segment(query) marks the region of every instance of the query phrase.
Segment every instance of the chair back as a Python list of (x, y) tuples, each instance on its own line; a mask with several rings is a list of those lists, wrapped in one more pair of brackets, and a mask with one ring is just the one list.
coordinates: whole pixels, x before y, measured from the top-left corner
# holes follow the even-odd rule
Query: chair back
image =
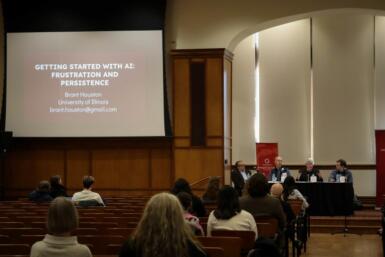
[(224, 257), (239, 257), (241, 254), (241, 245), (242, 243), (241, 238), (237, 237), (205, 237), (199, 236), (201, 237), (197, 237), (197, 238), (203, 246), (204, 247), (218, 247), (223, 249), (224, 251)]
[(257, 225), (258, 233), (258, 237), (274, 238), (277, 236), (278, 230), (278, 221), (275, 217), (269, 216), (254, 216), (255, 221)]
[(231, 230), (215, 230), (211, 232), (212, 236), (221, 237), (237, 237), (241, 238), (241, 247), (242, 251), (247, 251), (251, 250), (254, 246), (256, 237), (254, 231), (249, 231)]

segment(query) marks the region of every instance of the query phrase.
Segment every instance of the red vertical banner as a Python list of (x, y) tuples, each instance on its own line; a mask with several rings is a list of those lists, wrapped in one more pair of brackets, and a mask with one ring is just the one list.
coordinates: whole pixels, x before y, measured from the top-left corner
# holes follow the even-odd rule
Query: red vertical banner
[(274, 160), (277, 155), (278, 157), (278, 144), (276, 143), (256, 143), (257, 167), (258, 171), (262, 172), (266, 177), (274, 166)]
[(385, 140), (385, 130), (376, 130), (375, 137), (376, 135), (376, 185), (377, 183), (376, 191), (377, 189), (376, 198), (376, 205), (379, 207), (383, 205), (384, 201), (383, 197), (385, 194)]

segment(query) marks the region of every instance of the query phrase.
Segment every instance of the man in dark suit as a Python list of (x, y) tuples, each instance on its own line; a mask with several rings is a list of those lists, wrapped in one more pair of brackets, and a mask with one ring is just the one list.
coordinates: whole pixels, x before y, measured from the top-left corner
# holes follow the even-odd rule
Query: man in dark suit
[(244, 187), (246, 182), (251, 176), (251, 172), (245, 169), (245, 163), (244, 165), (243, 161), (237, 161), (235, 164), (236, 168), (231, 173), (231, 180), (235, 189), (238, 193), (239, 196), (242, 196), (242, 191)]
[[(275, 166), (270, 172), (268, 178), (269, 181), (276, 181), (283, 182), (284, 178), (285, 178), (291, 175), (289, 170), (286, 168), (281, 166), (283, 161), (282, 158), (283, 157), (277, 156), (274, 162)], [(281, 179), (282, 178), (282, 181)]]
[(305, 168), (299, 171), (300, 176), (299, 176), (298, 180), (307, 182), (311, 181), (311, 177), (314, 176), (316, 177), (318, 183), (323, 181), (323, 179), (320, 173), (319, 169), (315, 168), (313, 159), (309, 158), (306, 162), (305, 164), (306, 166)]

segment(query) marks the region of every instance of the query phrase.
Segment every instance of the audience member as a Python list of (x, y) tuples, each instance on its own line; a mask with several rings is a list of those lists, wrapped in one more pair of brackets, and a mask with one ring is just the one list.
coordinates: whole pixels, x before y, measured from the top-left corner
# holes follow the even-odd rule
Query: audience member
[(48, 213), (47, 225), (48, 233), (43, 240), (35, 243), (32, 247), (30, 256), (33, 257), (47, 256), (64, 257), (88, 257), (93, 256), (87, 246), (79, 244), (76, 236), (71, 236), (71, 234), (78, 226), (78, 213), (72, 202), (62, 197), (58, 197), (53, 200), (49, 208)]
[(217, 201), (218, 194), (220, 187), (220, 177), (214, 176), (215, 177), (210, 177), (210, 179), (209, 179), (206, 191), (203, 195), (202, 198), (202, 200), (204, 204), (209, 203), (216, 203)]
[(66, 192), (66, 189), (62, 183), (61, 177), (59, 175), (55, 175), (50, 178), (51, 189), (50, 192), (51, 197), (54, 198), (61, 196), (65, 197), (69, 197), (68, 196)]
[(316, 181), (321, 182), (323, 181), (323, 179), (320, 173), (319, 169), (315, 168), (313, 159), (310, 158), (306, 161), (305, 166), (307, 166), (303, 169), (299, 171), (300, 176), (299, 176), (298, 180), (301, 181), (307, 181), (305, 182), (311, 181), (312, 176), (315, 176), (316, 180)]
[(148, 202), (141, 219), (132, 237), (127, 240), (123, 245), (119, 255), (121, 257), (151, 257), (155, 256), (160, 257), (182, 256), (191, 257), (202, 257), (206, 256), (199, 244), (195, 239), (189, 226), (185, 221), (183, 217), (183, 210), (178, 200), (174, 195), (167, 193), (161, 193), (153, 196)]
[(353, 178), (352, 173), (347, 167), (347, 163), (345, 160), (341, 159), (340, 159), (336, 161), (336, 169), (331, 172), (329, 178), (329, 182), (342, 182), (353, 183)]
[(93, 185), (95, 181), (94, 177), (88, 175), (83, 177), (83, 190), (74, 194), (71, 200), (77, 204), (78, 204), (82, 205), (82, 201), (83, 202), (87, 203), (85, 204), (90, 206), (93, 205), (97, 205), (104, 206), (104, 203), (101, 197), (98, 193), (92, 191), (92, 185)]
[(199, 197), (195, 196), (192, 192), (191, 188), (187, 180), (183, 179), (184, 178), (179, 178), (174, 184), (173, 188), (171, 189), (171, 193), (175, 195), (176, 195), (181, 192), (185, 192), (191, 195), (192, 199), (192, 204), (191, 213), (196, 216), (199, 217), (203, 217), (206, 215), (206, 211), (204, 206), (202, 202)]
[(48, 202), (52, 200), (53, 199), (50, 194), (50, 184), (48, 181), (44, 180), (40, 182), (37, 188), (28, 195), (29, 200), (37, 202)]
[(247, 170), (246, 171), (245, 165), (242, 160), (235, 162), (236, 169), (231, 172), (231, 180), (233, 184), (233, 185), (237, 192), (239, 196), (242, 196), (242, 192), (246, 182), (251, 176), (251, 172)]
[(295, 218), (295, 214), (294, 214), (292, 209), (289, 203), (282, 200), (282, 194), (284, 189), (283, 188), (282, 184), (278, 183), (274, 183), (271, 188), (270, 191), (271, 196), (272, 196), (277, 199), (281, 202), (282, 208), (286, 216), (286, 219), (288, 224), (292, 222)]
[(256, 223), (253, 216), (248, 212), (244, 210), (241, 210), (237, 193), (233, 187), (229, 186), (225, 186), (219, 191), (218, 198), (218, 205), (216, 209), (210, 213), (208, 220), (207, 227), (207, 235), (211, 237), (211, 232), (214, 230), (233, 230), (254, 231), (257, 239), (258, 236)]
[(286, 177), (289, 176), (290, 176), (290, 172), (287, 168), (283, 167), (282, 166), (283, 161), (282, 157), (278, 156), (275, 159), (274, 163), (274, 167), (270, 172), (268, 178), (269, 181), (276, 181), (283, 182)]
[(286, 219), (280, 201), (272, 196), (268, 195), (268, 184), (266, 179), (264, 175), (260, 173), (256, 173), (249, 179), (248, 184), (248, 195), (240, 198), (240, 208), (249, 212), (254, 216), (259, 216), (268, 215), (274, 217), (278, 220), (280, 230), (284, 229), (286, 225)]
[(200, 224), (199, 218), (193, 215), (189, 212), (192, 206), (192, 199), (191, 195), (185, 192), (179, 192), (177, 196), (184, 210), (184, 218), (188, 224), (189, 224), (193, 231), (195, 235), (204, 235), (204, 232), (202, 227)]
[(283, 184), (283, 188), (284, 188), (282, 197), (284, 201), (293, 200), (302, 200), (302, 210), (305, 210), (309, 205), (306, 199), (296, 187), (295, 180), (292, 176), (288, 176), (285, 180)]

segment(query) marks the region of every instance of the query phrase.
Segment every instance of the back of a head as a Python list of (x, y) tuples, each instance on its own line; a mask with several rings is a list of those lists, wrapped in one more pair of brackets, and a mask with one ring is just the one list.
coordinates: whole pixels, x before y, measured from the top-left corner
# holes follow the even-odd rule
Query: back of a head
[(206, 196), (212, 199), (216, 199), (220, 188), (220, 177), (215, 176), (210, 178), (207, 186), (206, 193), (205, 191)]
[(218, 197), (218, 204), (217, 208), (214, 212), (214, 216), (218, 219), (221, 219), (226, 220), (231, 218), (241, 211), (239, 203), (238, 195), (236, 191), (233, 187), (229, 186), (224, 186), (219, 190)]
[(284, 189), (283, 190), (283, 186), (279, 183), (274, 183), (271, 188), (270, 191), (271, 195), (275, 197), (276, 198), (280, 198)]
[(49, 208), (48, 212), (47, 227), (49, 234), (56, 235), (61, 235), (70, 233), (75, 230), (78, 226), (78, 213), (73, 203), (69, 200), (63, 197), (58, 197), (52, 201)]
[(344, 159), (341, 159), (337, 160), (338, 164), (339, 162), (341, 166), (345, 168), (347, 168), (347, 163)]
[(284, 181), (283, 186), (284, 189), (290, 189), (295, 187), (295, 180), (293, 176), (287, 176)]
[(292, 193), (296, 186), (294, 177), (290, 176), (289, 176), (284, 180), (283, 187), (284, 188), (283, 195), (283, 200), (286, 201), (287, 201), (291, 193)]
[(50, 190), (50, 183), (48, 181), (44, 180), (42, 181), (40, 181), (37, 189), (39, 192), (43, 192), (48, 193)]
[(188, 210), (191, 206), (192, 202), (192, 197), (189, 193), (183, 192), (179, 192), (177, 195), (178, 198), (184, 210)]
[(50, 180), (51, 187), (55, 187), (61, 184), (60, 183), (61, 177), (59, 175), (55, 175), (51, 177)]
[(178, 178), (180, 179), (177, 179), (171, 191), (172, 194), (176, 195), (180, 192), (186, 192), (190, 194), (192, 194), (192, 191), (190, 186), (187, 180), (183, 178)]
[(94, 177), (86, 175), (86, 176), (83, 177), (83, 187), (87, 189), (92, 188), (90, 187), (94, 184), (95, 180)]
[(248, 183), (248, 194), (252, 197), (254, 198), (259, 197), (263, 197), (267, 195), (268, 191), (268, 185), (266, 177), (262, 174), (260, 173), (256, 173), (249, 178)]
[(160, 193), (153, 196), (148, 202), (145, 208), (141, 219), (135, 231), (134, 236), (137, 251), (139, 251), (141, 256), (145, 257), (156, 256), (164, 257), (173, 256), (187, 256), (187, 242), (189, 241), (194, 242), (192, 232), (183, 217), (183, 210), (177, 197), (168, 193)]

